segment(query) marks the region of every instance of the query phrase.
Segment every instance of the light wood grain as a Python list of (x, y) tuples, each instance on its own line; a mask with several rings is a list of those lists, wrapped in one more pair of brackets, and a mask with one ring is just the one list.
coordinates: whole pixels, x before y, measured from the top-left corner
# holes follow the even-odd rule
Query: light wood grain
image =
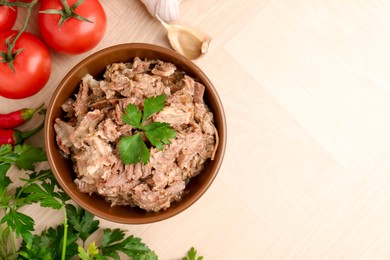
[[(224, 104), (228, 125), (228, 144), (223, 165), (215, 182), (203, 197), (187, 211), (168, 220), (147, 225), (123, 225), (101, 220), (103, 227), (120, 227), (141, 238), (163, 259), (178, 259), (193, 245), (207, 259), (390, 259), (390, 72), (390, 2), (383, 0), (366, 1), (356, 0), (237, 1), (233, 0), (187, 0), (182, 3), (180, 22), (198, 27), (212, 36), (212, 43), (208, 54), (195, 62), (205, 71), (216, 87)], [(137, 0), (101, 0), (108, 15), (108, 28), (104, 39), (93, 51), (77, 56), (66, 56), (53, 53), (53, 73), (47, 86), (35, 96), (22, 100), (0, 99), (0, 112), (8, 112), (22, 107), (39, 105), (42, 100), (48, 100), (62, 77), (79, 61), (93, 52), (112, 45), (128, 42), (147, 42), (169, 47), (165, 32), (159, 23), (149, 15), (144, 7)], [(52, 216), (52, 211), (33, 206), (25, 210), (37, 219), (37, 229), (61, 222), (61, 215)], [(41, 136), (36, 136), (30, 141), (42, 146)], [(30, 30), (37, 34), (37, 27), (32, 23)]]

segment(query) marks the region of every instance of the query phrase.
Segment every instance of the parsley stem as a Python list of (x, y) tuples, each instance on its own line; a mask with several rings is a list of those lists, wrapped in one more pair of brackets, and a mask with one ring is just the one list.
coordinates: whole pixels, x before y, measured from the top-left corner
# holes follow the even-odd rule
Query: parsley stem
[(28, 184), (33, 183), (39, 180), (45, 179), (51, 175), (51, 171), (49, 170), (50, 171), (45, 171), (47, 172), (43, 174), (36, 178), (28, 179), (21, 178), (19, 179), (26, 182), (26, 184), (22, 186), (19, 190), (18, 194), (16, 195), (16, 199), (18, 199), (20, 197), (24, 190), (28, 185)]
[(15, 260), (16, 258), (17, 260), (16, 246), (15, 244), (14, 233), (11, 227), (8, 227), (9, 231), (9, 236), (11, 247), (12, 254)]
[(63, 222), (64, 228), (63, 242), (62, 249), (62, 254), (61, 259), (64, 260), (66, 259), (66, 252), (67, 244), (68, 228), (67, 217), (66, 208), (64, 204), (63, 206), (64, 220), (64, 224)]

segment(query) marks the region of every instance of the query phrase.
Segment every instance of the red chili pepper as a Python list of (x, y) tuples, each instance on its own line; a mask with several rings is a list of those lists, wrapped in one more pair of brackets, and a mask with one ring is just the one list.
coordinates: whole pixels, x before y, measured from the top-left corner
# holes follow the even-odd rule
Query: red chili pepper
[(43, 127), (43, 122), (41, 125), (34, 129), (26, 132), (22, 132), (15, 129), (0, 129), (0, 145), (7, 144), (9, 144), (14, 145), (19, 144), (26, 140), (28, 138), (40, 131)]
[(0, 114), (0, 128), (6, 129), (13, 128), (14, 128), (21, 125), (27, 121), (31, 119), (36, 112), (41, 110), (44, 104), (43, 104), (37, 108), (25, 108), (6, 114)]

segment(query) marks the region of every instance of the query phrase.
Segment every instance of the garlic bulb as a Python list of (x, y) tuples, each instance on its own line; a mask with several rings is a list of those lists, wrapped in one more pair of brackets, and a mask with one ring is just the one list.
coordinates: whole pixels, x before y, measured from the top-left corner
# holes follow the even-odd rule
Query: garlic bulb
[(191, 60), (197, 59), (208, 51), (209, 46), (211, 39), (208, 35), (198, 29), (193, 27), (180, 25), (176, 24), (168, 24), (160, 19), (160, 21), (167, 30), (169, 42), (174, 50)]
[(179, 18), (179, 8), (180, 2), (183, 0), (141, 0), (148, 10), (153, 17), (158, 17), (165, 22), (170, 23), (168, 22), (173, 22)]

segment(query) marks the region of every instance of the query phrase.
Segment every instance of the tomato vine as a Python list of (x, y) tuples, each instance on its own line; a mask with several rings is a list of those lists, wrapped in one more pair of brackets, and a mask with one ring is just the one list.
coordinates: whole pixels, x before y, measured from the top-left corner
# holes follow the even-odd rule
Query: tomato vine
[(17, 54), (18, 55), (22, 50), (23, 49), (19, 49), (14, 52), (13, 51), (14, 48), (17, 41), (20, 37), (27, 29), (28, 23), (30, 19), (32, 12), (33, 7), (37, 4), (38, 0), (32, 0), (31, 2), (27, 3), (17, 2), (13, 2), (5, 0), (1, 0), (3, 1), (0, 1), (0, 5), (2, 5), (12, 7), (22, 7), (27, 8), (27, 14), (22, 27), (18, 32), (14, 38), (10, 41), (11, 37), (7, 38), (6, 42), (7, 48), (6, 54), (5, 52), (0, 52), (0, 56), (2, 57), (2, 61), (0, 62), (6, 62), (13, 72), (15, 73), (15, 69), (13, 65), (13, 62)]

